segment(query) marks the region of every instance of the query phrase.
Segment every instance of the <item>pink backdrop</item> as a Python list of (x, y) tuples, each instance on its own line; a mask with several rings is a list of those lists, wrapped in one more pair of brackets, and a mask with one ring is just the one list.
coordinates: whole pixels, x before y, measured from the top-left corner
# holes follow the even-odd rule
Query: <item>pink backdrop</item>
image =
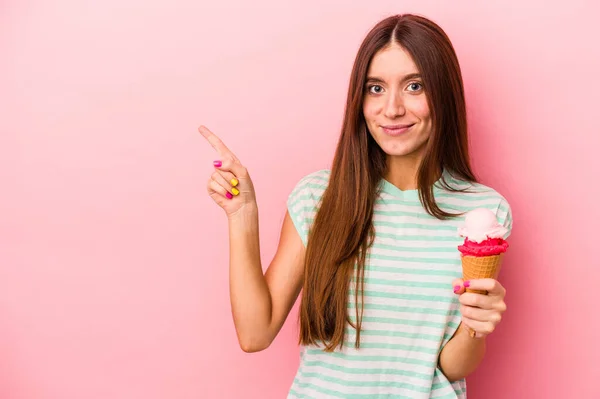
[(598, 220), (598, 116), (600, 71), (598, 8), (592, 1), (457, 2), (441, 1), (321, 1), (285, 2), (272, 0), (212, 2), (185, 0), (158, 1), (114, 0), (4, 1), (0, 7), (0, 212), (0, 399), (111, 399), (284, 398), (298, 363), (296, 307), (270, 350), (248, 356), (238, 348), (229, 308), (226, 219), (204, 192), (215, 154), (195, 129), (201, 122), (220, 134), (250, 170), (258, 190), (263, 262), (266, 268), (275, 250), (287, 195), (300, 176), (329, 164), (339, 131), (350, 68), (360, 41), (375, 22), (391, 13), (418, 12), (439, 22), (454, 42), (465, 74), (475, 169), (483, 181), (504, 194), (513, 207), (515, 221), (511, 248), (501, 278), (508, 290), (508, 312), (498, 331), (489, 338), (489, 352), (482, 367), (469, 379), (470, 398), (600, 398), (597, 290), (600, 283), (600, 263), (590, 253)]

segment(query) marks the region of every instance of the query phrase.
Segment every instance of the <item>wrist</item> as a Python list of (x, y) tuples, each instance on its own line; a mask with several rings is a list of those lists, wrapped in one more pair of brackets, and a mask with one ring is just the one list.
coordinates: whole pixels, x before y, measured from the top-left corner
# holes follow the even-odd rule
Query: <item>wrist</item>
[(252, 202), (245, 205), (235, 212), (231, 214), (227, 215), (228, 221), (230, 225), (233, 224), (238, 225), (236, 224), (244, 223), (242, 224), (250, 223), (258, 219), (258, 207), (256, 202)]
[(481, 336), (472, 337), (470, 334), (470, 329), (465, 324), (461, 323), (458, 330), (453, 338), (456, 341), (460, 342), (460, 345), (466, 349), (470, 348), (485, 347), (486, 340), (486, 336), (479, 337)]

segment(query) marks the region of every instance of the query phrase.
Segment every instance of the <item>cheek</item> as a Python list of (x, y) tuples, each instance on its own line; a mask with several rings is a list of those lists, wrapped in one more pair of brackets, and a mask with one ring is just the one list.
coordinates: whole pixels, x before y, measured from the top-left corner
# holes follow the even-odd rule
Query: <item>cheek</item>
[(366, 121), (369, 124), (372, 119), (373, 115), (373, 112), (370, 106), (366, 104), (363, 107), (363, 114)]
[(431, 117), (430, 116), (429, 106), (428, 105), (426, 99), (423, 98), (413, 103), (411, 108), (414, 114), (418, 116), (422, 121), (429, 121)]
[(373, 99), (368, 99), (364, 101), (363, 106), (363, 113), (365, 117), (366, 120), (368, 121), (379, 114), (381, 107), (378, 103), (378, 102)]

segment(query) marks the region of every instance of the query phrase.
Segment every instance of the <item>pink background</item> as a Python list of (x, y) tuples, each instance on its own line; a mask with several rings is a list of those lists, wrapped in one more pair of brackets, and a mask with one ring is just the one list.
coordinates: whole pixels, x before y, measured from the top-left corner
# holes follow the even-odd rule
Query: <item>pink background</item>
[(446, 30), (455, 45), (464, 72), (475, 169), (482, 181), (504, 194), (512, 205), (515, 222), (510, 251), (501, 278), (508, 291), (508, 310), (499, 330), (490, 337), (486, 361), (469, 380), (469, 398), (600, 398), (597, 289), (600, 282), (596, 231), (599, 220), (598, 154), (600, 71), (598, 7), (591, 1), (462, 2), (434, 1), (249, 1), (210, 2), (185, 0), (165, 1), (108, 0), (4, 1), (0, 7), (0, 386), (1, 399), (45, 399), (284, 398), (298, 365), (296, 307), (270, 349), (251, 356), (239, 350), (229, 309), (226, 219), (204, 190), (216, 155), (195, 129), (204, 123), (224, 139), (251, 171), (258, 192), (263, 260), (265, 269), (274, 253), (288, 193), (301, 176), (329, 164), (339, 132), (350, 68), (360, 41), (375, 22), (391, 13), (416, 12), (434, 19)]

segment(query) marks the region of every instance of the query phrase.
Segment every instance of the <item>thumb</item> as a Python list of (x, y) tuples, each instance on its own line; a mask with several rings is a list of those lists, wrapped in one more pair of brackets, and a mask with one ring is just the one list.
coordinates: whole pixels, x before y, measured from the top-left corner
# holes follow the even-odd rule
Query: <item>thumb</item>
[(454, 279), (452, 282), (453, 289), (455, 294), (459, 295), (465, 292), (465, 289), (463, 285), (463, 279), (456, 278), (458, 279)]

